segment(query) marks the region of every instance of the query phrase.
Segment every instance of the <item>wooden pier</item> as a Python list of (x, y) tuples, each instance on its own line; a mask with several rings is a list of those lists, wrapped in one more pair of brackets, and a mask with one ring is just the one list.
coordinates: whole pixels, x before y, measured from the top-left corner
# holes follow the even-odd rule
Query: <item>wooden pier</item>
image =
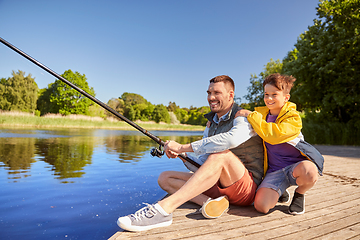
[[(129, 232), (120, 230), (108, 239), (110, 240), (135, 239), (199, 239), (203, 240), (220, 239), (342, 239), (360, 239), (360, 147), (342, 146), (329, 146), (317, 145), (316, 147), (323, 155), (325, 159), (324, 175), (320, 177), (317, 183), (306, 195), (306, 214), (295, 216), (288, 214), (288, 204), (279, 204), (269, 213), (265, 215), (257, 212), (253, 206), (245, 207), (230, 206), (229, 211), (218, 219), (206, 219), (200, 214), (193, 214), (200, 207), (190, 202), (184, 204), (173, 213), (173, 222), (172, 226), (141, 232)], [(292, 196), (295, 188), (291, 186), (289, 190)]]

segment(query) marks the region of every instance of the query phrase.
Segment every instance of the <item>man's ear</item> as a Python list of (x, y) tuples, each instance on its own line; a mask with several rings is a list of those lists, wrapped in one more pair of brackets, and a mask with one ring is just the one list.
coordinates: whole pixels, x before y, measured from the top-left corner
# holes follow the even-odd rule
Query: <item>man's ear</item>
[(235, 95), (233, 90), (231, 90), (229, 91), (230, 99), (233, 100), (234, 99), (234, 95)]

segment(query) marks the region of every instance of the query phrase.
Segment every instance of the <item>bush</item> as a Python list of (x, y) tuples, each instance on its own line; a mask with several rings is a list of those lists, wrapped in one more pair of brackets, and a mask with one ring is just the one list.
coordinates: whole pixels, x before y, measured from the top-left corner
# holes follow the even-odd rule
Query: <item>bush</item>
[(360, 121), (350, 121), (346, 123), (337, 122), (330, 119), (326, 119), (326, 121), (316, 121), (316, 117), (307, 115), (303, 120), (303, 127), (302, 132), (304, 135), (306, 141), (312, 144), (340, 145), (360, 145)]

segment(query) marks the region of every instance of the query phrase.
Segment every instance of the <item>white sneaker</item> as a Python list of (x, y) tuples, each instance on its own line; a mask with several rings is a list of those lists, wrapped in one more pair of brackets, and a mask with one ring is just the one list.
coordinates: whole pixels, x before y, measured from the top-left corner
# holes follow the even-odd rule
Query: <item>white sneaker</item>
[(117, 222), (118, 226), (125, 230), (132, 231), (142, 231), (149, 230), (155, 228), (168, 226), (172, 224), (172, 213), (166, 216), (161, 213), (152, 205), (145, 203), (147, 206), (130, 215), (118, 218)]

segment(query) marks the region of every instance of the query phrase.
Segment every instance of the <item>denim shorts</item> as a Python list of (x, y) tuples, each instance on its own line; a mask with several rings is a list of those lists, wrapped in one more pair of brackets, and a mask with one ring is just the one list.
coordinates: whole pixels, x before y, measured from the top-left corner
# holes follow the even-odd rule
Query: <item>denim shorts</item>
[(263, 188), (269, 188), (274, 190), (281, 196), (284, 191), (289, 187), (293, 185), (297, 185), (296, 182), (296, 178), (293, 177), (293, 172), (297, 165), (301, 163), (301, 161), (276, 171), (275, 172), (267, 173), (264, 179), (260, 185), (259, 185), (258, 189)]

